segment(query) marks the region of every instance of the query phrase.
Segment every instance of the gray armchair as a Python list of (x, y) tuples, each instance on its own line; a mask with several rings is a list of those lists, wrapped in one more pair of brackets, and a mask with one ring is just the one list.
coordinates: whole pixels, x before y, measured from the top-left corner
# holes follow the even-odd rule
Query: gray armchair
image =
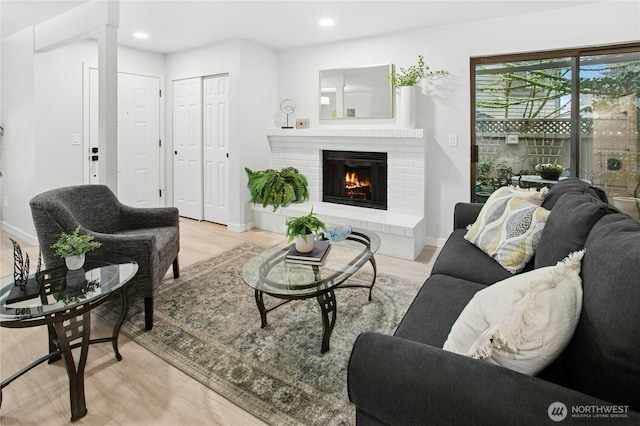
[(128, 285), (128, 293), (131, 298), (144, 297), (145, 309), (145, 329), (150, 330), (153, 325), (153, 297), (163, 277), (172, 264), (174, 279), (179, 276), (178, 254), (179, 250), (179, 217), (177, 208), (135, 208), (122, 204), (108, 187), (101, 185), (81, 185), (54, 189), (35, 196), (30, 201), (31, 210), (45, 266), (49, 268), (61, 265), (65, 262), (53, 252), (51, 246), (63, 231), (68, 233), (72, 232), (79, 226), (82, 233), (93, 235), (102, 244), (101, 248), (91, 253), (92, 256), (124, 256), (135, 260), (139, 266), (138, 272)]

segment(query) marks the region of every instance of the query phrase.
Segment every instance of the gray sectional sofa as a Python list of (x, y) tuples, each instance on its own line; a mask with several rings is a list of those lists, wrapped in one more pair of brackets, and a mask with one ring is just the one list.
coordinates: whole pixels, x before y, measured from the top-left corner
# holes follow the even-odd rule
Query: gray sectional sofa
[(453, 324), (476, 292), (513, 275), (464, 238), (467, 226), (475, 221), (482, 205), (460, 202), (455, 208), (454, 229), (435, 262), (431, 275), (425, 282), (393, 336), (371, 333), (362, 333), (354, 344), (348, 368), (348, 396), (357, 408), (357, 424), (420, 425), (461, 424), (471, 425), (554, 424), (565, 406), (564, 419), (558, 424), (640, 424), (640, 223), (610, 206), (602, 192), (575, 178), (568, 178), (553, 186), (541, 206), (551, 210), (534, 257), (523, 271), (553, 265), (571, 252), (585, 248), (581, 273), (583, 292), (582, 312), (573, 337), (558, 359), (536, 376), (530, 376), (441, 349)]

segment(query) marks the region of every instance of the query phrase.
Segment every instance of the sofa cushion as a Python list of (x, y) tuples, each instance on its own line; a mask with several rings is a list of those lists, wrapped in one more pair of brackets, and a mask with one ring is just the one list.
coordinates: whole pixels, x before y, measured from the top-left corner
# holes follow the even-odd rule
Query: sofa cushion
[(470, 226), (465, 238), (494, 259), (507, 270), (513, 273), (521, 271), (534, 254), (548, 215), (549, 211), (517, 195), (504, 193), (497, 197), (493, 196), (499, 193), (492, 194), (481, 211), (476, 222)]
[[(466, 233), (466, 229), (456, 229), (449, 237), (441, 249), (432, 269), (432, 274), (441, 274), (479, 283), (489, 285), (512, 276), (510, 272), (505, 269), (494, 260), (470, 242), (463, 238)], [(530, 262), (532, 266), (534, 262)]]
[(435, 274), (429, 277), (418, 293), (394, 334), (395, 336), (441, 348), (446, 339), (451, 327), (474, 294), (485, 287), (480, 284), (444, 275)]
[(563, 259), (570, 253), (583, 249), (586, 240), (593, 225), (608, 212), (608, 205), (586, 194), (568, 192), (562, 195), (552, 209), (541, 235), (538, 245), (534, 264), (536, 268), (555, 265), (559, 261)]
[(569, 177), (565, 179), (559, 180), (558, 183), (552, 186), (542, 202), (542, 207), (551, 210), (558, 201), (564, 194), (569, 193), (585, 194), (607, 203), (607, 198), (604, 192), (600, 189), (592, 186), (587, 182), (576, 177)]
[(640, 323), (639, 319), (640, 305), (640, 223), (626, 215), (616, 213), (606, 215), (595, 224), (586, 241), (582, 268), (583, 290), (583, 312), (572, 341), (563, 354), (565, 371), (571, 387), (579, 391), (619, 404), (628, 404), (633, 410), (640, 411)]
[(582, 304), (582, 291), (579, 273), (583, 250), (572, 254), (554, 266), (539, 269), (513, 277), (479, 291), (464, 309), (452, 327), (443, 349), (499, 365), (526, 374), (535, 375), (553, 362), (570, 341), (579, 318)]

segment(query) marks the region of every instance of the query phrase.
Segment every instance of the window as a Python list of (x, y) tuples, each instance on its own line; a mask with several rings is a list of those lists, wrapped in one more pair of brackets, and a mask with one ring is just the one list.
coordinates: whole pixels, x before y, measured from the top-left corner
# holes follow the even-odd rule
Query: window
[(622, 46), (477, 58), (471, 58), (472, 116), (472, 200), (482, 202), (498, 187), (511, 184), (526, 186), (554, 185), (556, 179), (540, 176), (536, 171), (537, 164), (552, 164), (562, 166), (562, 176), (578, 176), (605, 190), (610, 202), (640, 220), (640, 146), (638, 114), (640, 110), (640, 43)]

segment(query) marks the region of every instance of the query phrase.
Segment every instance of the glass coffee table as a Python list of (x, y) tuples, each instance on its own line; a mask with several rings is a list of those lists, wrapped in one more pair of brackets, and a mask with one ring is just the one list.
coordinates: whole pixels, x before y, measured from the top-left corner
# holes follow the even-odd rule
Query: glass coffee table
[[(337, 313), (335, 291), (338, 288), (360, 287), (369, 289), (369, 302), (372, 296), (372, 290), (375, 284), (377, 268), (374, 256), (380, 246), (380, 237), (372, 231), (354, 228), (347, 238), (339, 242), (331, 242), (331, 249), (323, 266), (288, 263), (285, 259), (291, 244), (282, 244), (268, 249), (245, 264), (242, 273), (243, 280), (254, 290), (256, 303), (260, 314), (262, 328), (267, 327), (267, 313), (293, 300), (316, 298), (320, 306), (322, 314), (323, 334), (321, 350), (322, 354), (329, 350), (329, 342), (335, 323)], [(373, 276), (371, 284), (351, 284), (346, 281), (368, 263), (372, 264)], [(265, 307), (264, 294), (284, 301), (269, 308)]]

